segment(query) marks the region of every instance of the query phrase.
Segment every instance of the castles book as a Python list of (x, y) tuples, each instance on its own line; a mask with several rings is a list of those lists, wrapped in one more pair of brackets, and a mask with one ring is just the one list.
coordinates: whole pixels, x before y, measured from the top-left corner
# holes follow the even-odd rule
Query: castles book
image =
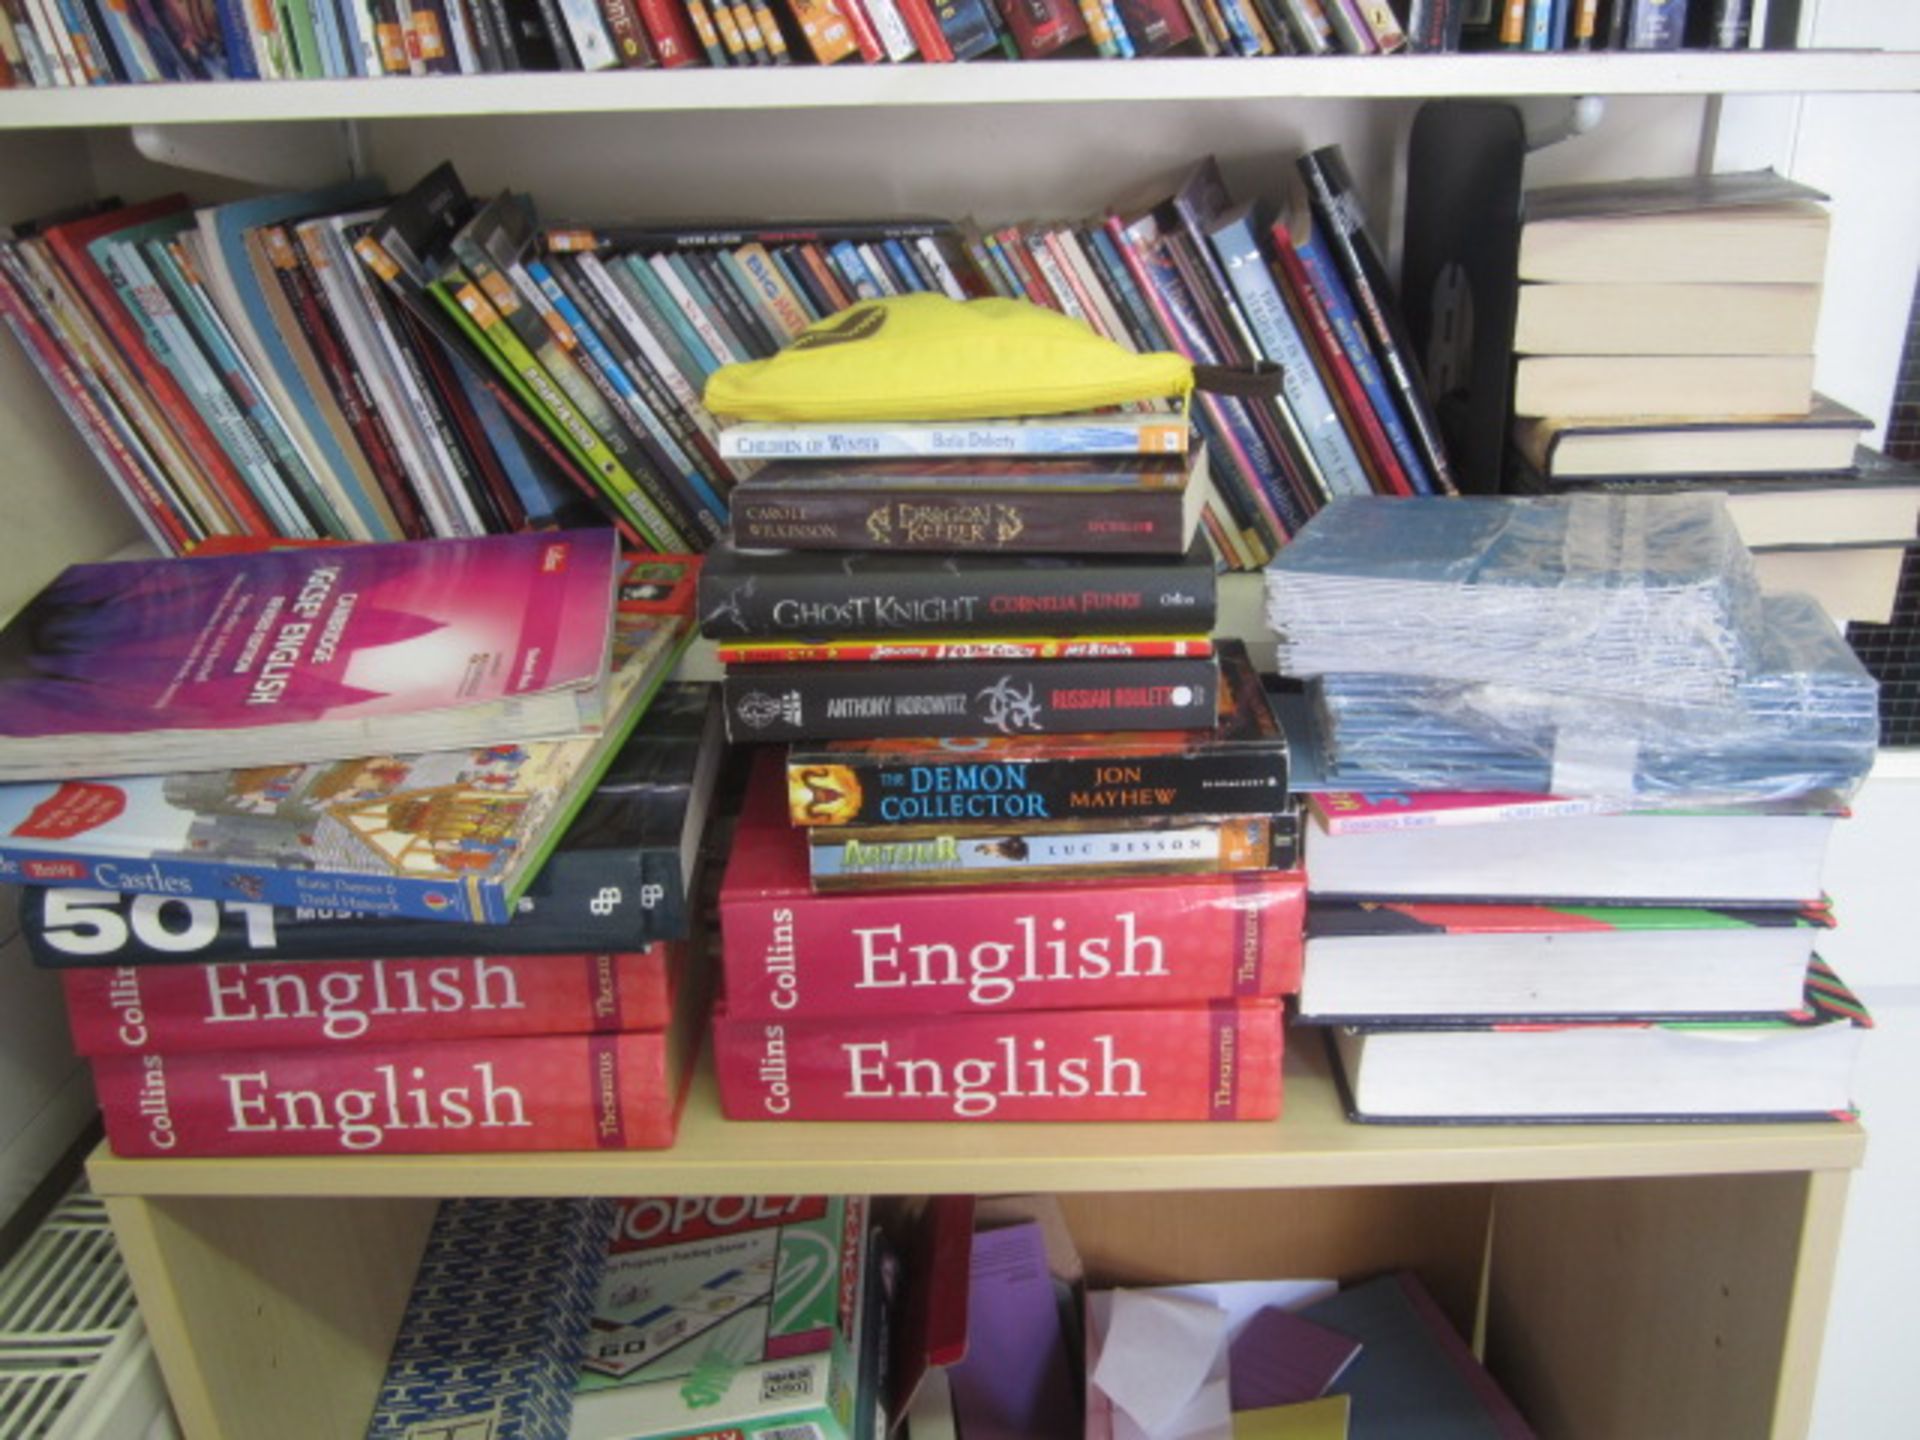
[(135, 774), (293, 761), (343, 760), (375, 753), (578, 735), (603, 725), (617, 555), (612, 532), (578, 531), (397, 544), (266, 551), (204, 558), (70, 566), (0, 631), (0, 782)]

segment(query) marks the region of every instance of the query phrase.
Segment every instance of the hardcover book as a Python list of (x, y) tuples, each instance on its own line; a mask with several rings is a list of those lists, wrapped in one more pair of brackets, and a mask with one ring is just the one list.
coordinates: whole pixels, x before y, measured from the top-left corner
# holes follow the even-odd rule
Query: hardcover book
[(119, 1156), (206, 1156), (404, 1154), (666, 1148), (674, 1141), (692, 1049), (704, 1007), (687, 1000), (674, 1031), (360, 1044), (344, 1047), (100, 1056), (91, 1063), (109, 1141)]
[(722, 1110), (732, 1120), (1035, 1121), (1273, 1120), (1281, 1110), (1282, 1011), (1274, 1001), (1242, 1001), (1186, 1008), (1086, 1009), (865, 1019), (743, 1020), (719, 1013), (713, 1031)]
[(1426, 1124), (1840, 1120), (1855, 1118), (1851, 1078), (1863, 1035), (1873, 1022), (1855, 995), (1817, 958), (1807, 967), (1804, 1001), (1798, 1010), (1762, 1021), (1425, 1026), (1413, 1023), (1333, 1028), (1329, 1031), (1352, 1118), (1364, 1122)]
[(266, 552), (190, 560), (139, 561), (69, 567), (0, 632), (0, 780), (36, 780), (209, 768), (214, 765), (339, 760), (381, 751), (491, 743), (506, 734), (530, 741), (582, 734), (602, 725), (617, 552), (610, 531), (488, 536), (466, 540)]
[(1551, 486), (1563, 480), (1678, 476), (1701, 477), (1846, 471), (1854, 462), (1858, 444), (1873, 427), (1869, 418), (1816, 392), (1809, 413), (1741, 419), (1730, 416), (1623, 416), (1586, 418), (1556, 417), (1515, 420), (1513, 442), (1525, 463)]
[(637, 1435), (752, 1434), (772, 1440), (783, 1432), (823, 1440), (854, 1440), (857, 1358), (868, 1258), (867, 1199), (861, 1196), (652, 1197), (621, 1202), (593, 1306), (570, 1440), (628, 1440)]
[(1304, 881), (1299, 873), (1275, 871), (1036, 884), (1012, 892), (965, 889), (815, 895), (809, 880), (806, 836), (784, 823), (777, 769), (763, 761), (752, 779), (720, 896), (722, 959), (731, 1012), (737, 1020), (847, 1016), (881, 1019), (948, 1011), (1185, 1004), (1203, 1000), (1281, 996), (1297, 988)]
[(368, 1427), (366, 1440), (566, 1440), (574, 1402), (574, 1386), (597, 1282), (604, 1266), (615, 1202), (604, 1199), (448, 1199), (439, 1208)]
[(790, 819), (798, 826), (862, 826), (970, 822), (997, 823), (1095, 818), (1123, 819), (1181, 814), (1262, 815), (1285, 809), (1289, 766), (1288, 739), (1241, 643), (1220, 643), (1220, 685), (1214, 725), (1210, 730), (1025, 736), (957, 742), (925, 739), (859, 740), (791, 748), (786, 775)]
[(831, 554), (804, 552), (746, 554), (724, 543), (707, 556), (699, 581), (700, 630), (710, 639), (848, 638), (891, 634), (978, 635), (1030, 633), (1037, 627), (1088, 635), (1161, 631), (1181, 635), (1211, 630), (1217, 604), (1212, 556), (1202, 540), (1181, 557), (1119, 556), (1112, 558), (953, 554), (932, 563), (919, 555), (878, 552)]
[(1218, 670), (1213, 657), (1143, 660), (952, 661), (928, 665), (816, 664), (790, 667), (762, 666), (728, 674), (723, 683), (729, 737), (736, 742), (894, 736), (943, 738), (988, 737), (1047, 732), (1088, 732), (1203, 728), (1217, 707)]
[(48, 967), (141, 965), (207, 961), (464, 956), (484, 953), (590, 955), (647, 948), (658, 941), (687, 939), (699, 852), (723, 751), (717, 692), (707, 685), (665, 685), (647, 711), (645, 725), (625, 743), (501, 927), (482, 923), (420, 921), (337, 909), (30, 885), (21, 891), (20, 924), (35, 963)]
[(0, 785), (0, 878), (17, 883), (63, 883), (152, 895), (261, 903), (501, 924), (671, 668), (685, 640), (679, 620), (625, 615), (615, 629), (615, 670), (609, 683), (606, 727), (595, 736), (398, 755), (370, 755), (323, 764), (284, 764), (94, 781)]
[(1470, 903), (1316, 902), (1310, 907), (1298, 1020), (1316, 1025), (1376, 1021), (1465, 1021), (1767, 1017), (1796, 1008), (1815, 944), (1834, 919), (1824, 904), (1782, 910)]
[(1191, 473), (1205, 451), (1198, 448), (1187, 457), (1029, 460), (934, 458), (907, 461), (771, 462), (732, 493), (732, 537), (741, 548), (1067, 553), (1141, 553), (1184, 556), (1192, 542), (1206, 488), (1204, 476)]
[(73, 968), (62, 975), (75, 1051), (83, 1056), (315, 1047), (516, 1036), (661, 1030), (671, 1021), (676, 984), (685, 964), (686, 946), (661, 943), (642, 951), (620, 954), (531, 956), (489, 955), (427, 959), (319, 960), (282, 964), (227, 963)]

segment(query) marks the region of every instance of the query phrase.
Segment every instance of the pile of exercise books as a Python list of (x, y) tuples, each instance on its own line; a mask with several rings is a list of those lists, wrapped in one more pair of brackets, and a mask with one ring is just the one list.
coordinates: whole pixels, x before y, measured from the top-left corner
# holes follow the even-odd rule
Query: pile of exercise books
[[(1401, 621), (1386, 648), (1325, 632), (1312, 602), (1295, 619), (1289, 583), (1276, 576), (1271, 617), (1283, 631), (1282, 664), (1311, 679), (1293, 739), (1312, 794), (1305, 844), (1311, 894), (1300, 1019), (1328, 1027), (1357, 1118), (1384, 1121), (1817, 1118), (1851, 1113), (1849, 1078), (1865, 1011), (1814, 953), (1820, 932), (1834, 923), (1820, 883), (1831, 828), (1872, 761), (1872, 688), (1811, 601), (1759, 595), (1737, 561), (1715, 577), (1699, 566), (1706, 496), (1624, 500), (1603, 496), (1600, 533), (1631, 541), (1609, 553), (1573, 539), (1489, 575), (1474, 544), (1445, 555), (1431, 543), (1418, 564), (1383, 579), (1378, 561), (1351, 566), (1351, 593)], [(1501, 597), (1459, 598), (1495, 575), (1498, 589), (1535, 596), (1536, 634), (1530, 647), (1522, 624), (1488, 626), (1484, 647), (1450, 621), (1478, 605), (1504, 614)], [(1608, 620), (1621, 605), (1640, 609), (1647, 632), (1668, 637), (1610, 676)], [(1813, 661), (1766, 669), (1773, 625), (1784, 610)], [(1541, 523), (1521, 513), (1543, 501), (1454, 501), (1495, 517), (1493, 532)], [(1376, 515), (1366, 543), (1389, 555), (1434, 537), (1396, 534), (1397, 519)], [(1425, 614), (1434, 615), (1433, 666), (1421, 675), (1410, 640)], [(1690, 513), (1684, 526), (1636, 523), (1629, 512), (1673, 506)], [(1367, 769), (1364, 789), (1342, 767), (1352, 722)], [(1730, 685), (1724, 700), (1659, 698), (1710, 687), (1718, 676)], [(1693, 584), (1649, 588), (1649, 577), (1692, 574)], [(1577, 644), (1566, 622), (1577, 614), (1589, 623)], [(1563, 562), (1577, 550), (1588, 559), (1574, 574)], [(1315, 523), (1340, 530), (1337, 508)], [(1367, 670), (1385, 657), (1399, 672)]]
[(1528, 193), (1520, 235), (1513, 446), (1505, 487), (1519, 494), (1605, 488), (1652, 494), (1703, 488), (1722, 490), (1767, 589), (1809, 589), (1839, 619), (1885, 620), (1890, 613), (1901, 559), (1920, 518), (1920, 474), (1857, 446), (1872, 425), (1866, 417), (1811, 388), (1830, 221), (1823, 194), (1766, 172), (1559, 187)]
[(726, 533), (732, 491), (769, 453), (725, 448), (702, 389), (720, 367), (773, 355), (808, 327), (863, 300), (915, 293), (1021, 299), (1071, 317), (1131, 352), (1176, 352), (1200, 365), (1279, 365), (1278, 394), (1201, 393), (1191, 419), (1207, 447), (1210, 479), (1195, 499), (1213, 553), (1230, 568), (1258, 567), (1335, 494), (1444, 492), (1448, 471), (1384, 274), (1336, 146), (1301, 157), (1283, 214), (1233, 204), (1210, 160), (1148, 204), (1084, 221), (989, 228), (924, 219), (749, 225), (540, 224), (528, 195), (471, 196), (446, 164), (394, 197), (377, 178), (196, 208), (183, 195), (22, 222), (0, 236), (0, 313), (152, 543), (180, 554), (215, 536), (390, 540), (613, 524), (633, 549), (698, 553)]
[[(38, 734), (69, 704), (67, 747), (81, 758), (98, 737), (130, 768), (151, 752), (183, 767), (162, 773), (55, 776), (0, 785), (6, 878), (25, 883), (21, 924), (38, 962), (64, 969), (76, 1049), (91, 1057), (111, 1143), (126, 1155), (331, 1154), (659, 1146), (673, 1139), (690, 1045), (705, 1017), (702, 969), (691, 958), (694, 866), (721, 746), (717, 700), (706, 687), (659, 689), (685, 642), (691, 583), (684, 561), (622, 564), (608, 530), (394, 546), (343, 546), (71, 569), (5, 630), (16, 677), (0, 683), (0, 728)], [(383, 750), (382, 710), (401, 714), (434, 696), (478, 706), (482, 731), (452, 750)], [(532, 738), (533, 700), (582, 668), (595, 719)], [(89, 695), (112, 702), (104, 738), (82, 728)], [(132, 718), (147, 720), (167, 744), (147, 753)], [(47, 775), (50, 752), (26, 746), (32, 774)], [(215, 769), (228, 749), (249, 757), (240, 768)]]

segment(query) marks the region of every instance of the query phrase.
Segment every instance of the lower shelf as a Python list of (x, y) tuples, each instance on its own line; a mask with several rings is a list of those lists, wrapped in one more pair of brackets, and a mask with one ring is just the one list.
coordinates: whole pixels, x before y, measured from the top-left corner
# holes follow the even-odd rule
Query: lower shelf
[(677, 1146), (668, 1151), (326, 1158), (121, 1159), (103, 1145), (88, 1165), (92, 1186), (101, 1195), (260, 1197), (783, 1193), (858, 1192), (913, 1194), (987, 1190), (1124, 1191), (1191, 1189), (1271, 1189), (1849, 1169), (1860, 1164), (1866, 1140), (1860, 1124), (1392, 1127), (1354, 1125), (1345, 1119), (1319, 1037), (1296, 1031), (1289, 1036), (1283, 1119), (1272, 1123), (1039, 1125), (1033, 1124), (821, 1124), (729, 1122), (721, 1116), (714, 1078), (704, 1065), (693, 1083)]

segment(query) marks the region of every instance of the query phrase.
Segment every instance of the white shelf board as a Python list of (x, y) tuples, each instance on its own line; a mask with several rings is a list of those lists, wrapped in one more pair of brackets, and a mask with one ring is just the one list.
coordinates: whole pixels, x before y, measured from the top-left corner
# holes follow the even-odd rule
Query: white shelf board
[(121, 1159), (103, 1144), (88, 1163), (91, 1187), (104, 1196), (382, 1196), (827, 1193), (921, 1194), (984, 1191), (1141, 1191), (1426, 1184), (1844, 1169), (1859, 1165), (1866, 1140), (1858, 1122), (1745, 1125), (1381, 1126), (1351, 1124), (1343, 1113), (1320, 1036), (1296, 1029), (1289, 1032), (1283, 1117), (1275, 1123), (995, 1124), (956, 1122), (901, 1124), (734, 1122), (720, 1116), (716, 1082), (705, 1064), (694, 1082), (676, 1147), (662, 1151), (413, 1156), (363, 1155), (343, 1158)]
[(928, 66), (801, 66), (751, 71), (699, 69), (333, 80), (127, 85), (0, 92), (0, 130), (91, 128), (125, 125), (465, 116), (1015, 104), (1436, 97), (1453, 96), (1863, 93), (1920, 91), (1920, 55), (1904, 51), (1681, 52), (1526, 55), (1497, 53), (1427, 56), (1280, 58), (1159, 58), (1134, 62), (1068, 60)]

